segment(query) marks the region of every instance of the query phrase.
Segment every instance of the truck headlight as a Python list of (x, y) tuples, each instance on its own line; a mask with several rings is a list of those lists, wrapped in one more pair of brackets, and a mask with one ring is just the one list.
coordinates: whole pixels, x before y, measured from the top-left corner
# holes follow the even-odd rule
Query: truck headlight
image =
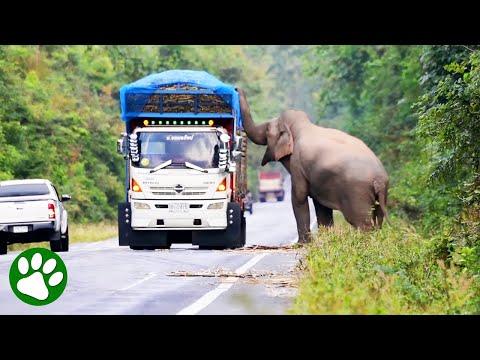
[(134, 208), (137, 209), (150, 209), (150, 205), (146, 203), (138, 202), (134, 202)]
[(224, 205), (224, 203), (222, 202), (215, 202), (217, 203), (212, 203), (208, 205), (207, 209), (222, 209)]

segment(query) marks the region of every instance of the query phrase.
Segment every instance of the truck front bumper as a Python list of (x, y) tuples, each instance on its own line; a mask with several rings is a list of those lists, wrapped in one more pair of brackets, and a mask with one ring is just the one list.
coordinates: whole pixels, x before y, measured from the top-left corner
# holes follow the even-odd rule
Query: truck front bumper
[[(228, 199), (196, 200), (183, 200), (179, 201), (165, 200), (141, 200), (131, 199), (131, 212), (132, 210), (131, 225), (134, 230), (148, 229), (175, 229), (179, 230), (212, 229), (225, 229), (227, 226), (227, 209)], [(209, 209), (212, 204), (221, 204), (221, 208)], [(175, 203), (175, 208), (171, 205)]]

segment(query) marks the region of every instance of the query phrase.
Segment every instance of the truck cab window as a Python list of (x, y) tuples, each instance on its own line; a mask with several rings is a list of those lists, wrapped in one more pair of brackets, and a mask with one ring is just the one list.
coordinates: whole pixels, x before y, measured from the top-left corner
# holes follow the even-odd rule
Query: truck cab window
[(218, 157), (219, 141), (215, 132), (186, 132), (138, 132), (138, 139), (140, 160), (138, 166), (145, 168), (153, 168), (166, 161), (172, 160), (172, 166), (181, 166), (187, 161), (203, 168), (214, 168), (218, 167), (219, 155)]

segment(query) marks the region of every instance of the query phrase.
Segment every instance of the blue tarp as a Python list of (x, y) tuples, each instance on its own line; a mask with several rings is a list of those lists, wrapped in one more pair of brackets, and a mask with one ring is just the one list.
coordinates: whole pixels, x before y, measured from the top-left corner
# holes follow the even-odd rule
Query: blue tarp
[[(233, 86), (223, 83), (215, 77), (204, 71), (182, 70), (170, 70), (163, 72), (149, 75), (132, 83), (122, 86), (120, 90), (120, 98), (122, 117), (123, 121), (128, 121), (135, 117), (142, 116), (142, 112), (131, 111), (127, 105), (127, 98), (128, 94), (147, 94), (151, 95), (164, 93), (158, 88), (166, 86), (178, 84), (183, 84), (201, 88), (195, 93), (213, 93), (222, 97), (228, 104), (232, 108), (237, 119), (237, 125), (241, 126), (242, 122), (239, 101), (239, 97), (238, 93)], [(197, 113), (192, 116), (201, 116), (206, 114)], [(174, 117), (175, 113), (164, 114)], [(177, 114), (184, 117), (187, 114)], [(156, 114), (150, 114), (152, 117)]]

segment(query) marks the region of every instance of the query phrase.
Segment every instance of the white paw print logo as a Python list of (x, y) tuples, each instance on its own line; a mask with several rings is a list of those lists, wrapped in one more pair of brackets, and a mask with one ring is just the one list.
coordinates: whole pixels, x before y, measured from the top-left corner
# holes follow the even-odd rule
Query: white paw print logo
[(54, 301), (62, 294), (66, 284), (66, 268), (61, 258), (50, 250), (37, 248), (27, 250), (19, 255), (12, 265), (10, 272), (10, 283), (15, 294), (23, 301), (32, 305), (45, 305)]

